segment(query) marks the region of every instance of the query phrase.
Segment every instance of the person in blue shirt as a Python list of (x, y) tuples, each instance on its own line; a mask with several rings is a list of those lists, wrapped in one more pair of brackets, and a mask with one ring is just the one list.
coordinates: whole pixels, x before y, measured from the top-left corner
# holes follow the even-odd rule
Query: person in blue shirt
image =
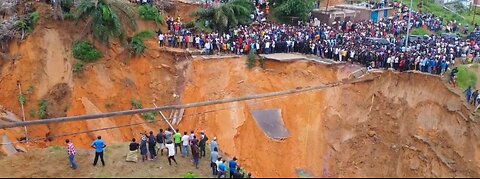
[(95, 157), (94, 161), (93, 166), (96, 166), (99, 156), (101, 160), (103, 166), (105, 166), (104, 157), (103, 158), (104, 149), (106, 148), (106, 144), (105, 143), (101, 138), (101, 136), (98, 136), (96, 140), (92, 143), (91, 147), (95, 149), (96, 150)]
[(235, 156), (233, 159), (229, 161), (229, 174), (230, 172), (229, 178), (233, 178), (234, 175), (237, 171), (237, 159)]
[(213, 140), (210, 145), (211, 149), (211, 151), (215, 151), (214, 150), (216, 147), (217, 151), (220, 151), (218, 147), (217, 138), (215, 137), (214, 136)]
[(225, 162), (227, 161), (223, 160), (222, 161), (218, 166), (218, 178), (221, 178), (226, 177), (226, 172), (227, 168), (225, 164)]
[(466, 92), (466, 99), (469, 104), (471, 101), (472, 93), (472, 89), (470, 85), (464, 92), (465, 94)]

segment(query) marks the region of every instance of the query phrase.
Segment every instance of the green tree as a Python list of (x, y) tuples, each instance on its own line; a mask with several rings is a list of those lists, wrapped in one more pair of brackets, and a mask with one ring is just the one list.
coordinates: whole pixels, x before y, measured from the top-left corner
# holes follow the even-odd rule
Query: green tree
[(202, 23), (196, 23), (196, 25), (203, 25), (212, 29), (222, 31), (226, 31), (231, 28), (240, 25), (245, 25), (251, 23), (250, 16), (254, 9), (252, 3), (247, 0), (234, 0), (227, 3), (223, 4), (216, 8), (210, 7), (212, 8), (204, 8), (196, 11), (194, 14), (197, 15)]
[(299, 18), (299, 20), (307, 20), (311, 11), (313, 10), (315, 2), (315, 0), (277, 0), (274, 5), (273, 8), (273, 13), (276, 18), (281, 21), (285, 23), (289, 23), (292, 17), (293, 18)]
[(87, 23), (87, 26), (93, 33), (94, 38), (100, 41), (105, 44), (108, 44), (110, 37), (119, 38), (123, 42), (125, 35), (125, 29), (121, 19), (127, 19), (130, 29), (135, 30), (137, 25), (135, 21), (135, 12), (130, 5), (126, 4), (126, 1), (114, 0), (81, 0), (76, 10), (75, 14), (77, 19), (86, 18), (90, 18)]

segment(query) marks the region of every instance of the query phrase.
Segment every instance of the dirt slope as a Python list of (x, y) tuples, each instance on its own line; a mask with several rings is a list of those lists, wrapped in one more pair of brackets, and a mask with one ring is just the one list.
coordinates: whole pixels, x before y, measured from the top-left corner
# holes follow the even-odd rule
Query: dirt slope
[[(188, 110), (182, 124), (183, 128), (204, 130), (217, 136), (224, 151), (231, 156), (236, 156), (241, 159), (240, 163), (252, 171), (255, 176), (270, 177), (295, 177), (301, 172), (320, 177), (433, 177), (478, 176), (478, 161), (477, 151), (478, 125), (470, 120), (468, 110), (459, 96), (448, 90), (439, 78), (415, 74), (401, 74), (388, 73), (380, 75), (375, 81), (273, 99), (233, 103)], [(334, 69), (302, 62), (284, 64), (269, 62), (265, 72), (258, 70), (249, 71), (244, 68), (244, 60), (232, 59), (228, 60), (193, 61), (191, 67), (191, 75), (186, 86), (183, 102), (190, 102), (225, 98), (306, 86), (322, 84), (338, 80), (336, 76), (346, 76)], [(256, 124), (251, 115), (251, 110), (281, 108), (284, 121), (292, 136), (285, 141), (277, 142), (269, 139)], [(201, 115), (194, 114), (224, 108), (232, 109)]]
[[(0, 106), (16, 114), (21, 120), (22, 114), (18, 99), (19, 93), (17, 82), (21, 84), (27, 100), (25, 110), (27, 120), (38, 119), (38, 115), (31, 117), (30, 113), (35, 114), (39, 107), (38, 102), (44, 98), (47, 102), (47, 117), (53, 117), (72, 116), (93, 113), (131, 109), (131, 99), (138, 99), (142, 101), (144, 107), (153, 107), (153, 100), (158, 105), (174, 104), (175, 100), (173, 96), (176, 90), (176, 69), (174, 64), (177, 58), (175, 54), (163, 51), (158, 47), (157, 42), (154, 38), (146, 42), (148, 47), (144, 55), (136, 57), (131, 57), (120, 43), (113, 41), (110, 49), (95, 42), (95, 46), (101, 50), (104, 57), (97, 62), (85, 65), (84, 74), (73, 74), (72, 68), (76, 61), (73, 57), (71, 47), (74, 42), (84, 37), (92, 41), (91, 36), (84, 29), (84, 21), (54, 21), (50, 19), (51, 10), (48, 5), (41, 3), (33, 4), (42, 16), (34, 31), (26, 40), (11, 43), (9, 53), (13, 58), (7, 62), (3, 62), (0, 67)], [(145, 121), (139, 116), (120, 117), (116, 120), (111, 119), (69, 123), (54, 125), (28, 127), (29, 138), (38, 138), (95, 129), (141, 122)], [(101, 134), (113, 142), (121, 142), (131, 139), (132, 136), (144, 131), (157, 130), (162, 125), (158, 123), (131, 128), (124, 128), (113, 131), (78, 135), (73, 137), (77, 141), (77, 145), (87, 147), (95, 136)], [(0, 129), (0, 135), (6, 132), (12, 142), (24, 136), (22, 128), (5, 131)], [(146, 22), (139, 20), (138, 31), (147, 30), (156, 30), (157, 26), (152, 22)], [(180, 4), (184, 9), (182, 16), (190, 13), (197, 7), (192, 5)], [(41, 141), (25, 146), (42, 147), (50, 145), (51, 143)], [(62, 144), (65, 138), (55, 138), (52, 144)], [(129, 32), (129, 37), (135, 32)]]

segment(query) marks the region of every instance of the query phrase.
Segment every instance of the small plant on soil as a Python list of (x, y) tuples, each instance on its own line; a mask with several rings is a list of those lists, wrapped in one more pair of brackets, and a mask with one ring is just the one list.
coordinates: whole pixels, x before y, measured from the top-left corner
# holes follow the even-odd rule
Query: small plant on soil
[(141, 19), (150, 21), (154, 21), (158, 24), (156, 25), (162, 25), (163, 23), (163, 18), (160, 12), (155, 6), (147, 5), (143, 5), (139, 7), (139, 15)]
[(262, 69), (265, 69), (265, 59), (266, 58), (262, 57), (260, 58), (259, 59), (259, 64)]
[[(151, 122), (156, 120), (156, 113), (154, 112), (150, 112), (146, 113), (143, 113), (142, 116), (144, 119)], [(143, 109), (143, 106), (141, 101), (136, 99), (132, 99), (131, 102), (133, 108), (136, 109)]]
[(155, 114), (157, 113), (153, 112), (147, 112), (149, 113), (145, 113), (142, 115), (144, 119), (151, 122), (156, 120), (156, 116)]
[(35, 88), (34, 87), (33, 85), (30, 85), (27, 90), (26, 93), (28, 94), (32, 94), (33, 93)]
[(197, 175), (196, 175), (192, 172), (188, 172), (182, 177), (185, 178), (198, 178)]
[(74, 64), (73, 68), (73, 72), (75, 73), (79, 73), (83, 72), (84, 68), (84, 64), (80, 62), (78, 62)]
[(93, 62), (102, 57), (101, 53), (96, 49), (89, 43), (85, 41), (78, 41), (74, 44), (73, 49), (73, 55), (75, 58), (84, 62)]
[(256, 66), (256, 62), (255, 55), (253, 51), (253, 50), (249, 52), (248, 56), (247, 67), (250, 69), (254, 68)]
[(146, 46), (144, 42), (146, 39), (151, 38), (155, 36), (155, 33), (152, 31), (144, 31), (137, 34), (133, 37), (132, 38), (129, 44), (130, 48), (130, 53), (136, 55), (144, 54), (142, 53), (146, 50)]
[(143, 109), (143, 106), (141, 101), (136, 99), (132, 99), (131, 102), (133, 108), (136, 109)]
[(40, 13), (36, 11), (35, 11), (25, 18), (24, 19), (17, 22), (16, 25), (22, 32), (22, 37), (20, 38), (24, 39), (25, 35), (28, 33), (32, 32), (36, 25), (40, 17)]
[(36, 111), (33, 109), (32, 108), (29, 112), (30, 117), (34, 118), (36, 115)]
[(115, 105), (112, 103), (106, 103), (105, 106), (105, 108), (110, 109)]
[(41, 100), (38, 105), (39, 105), (39, 109), (38, 114), (39, 118), (44, 119), (46, 118), (47, 114), (47, 101), (45, 100)]
[(26, 99), (25, 95), (21, 94), (20, 96), (19, 94), (19, 102), (21, 105), (25, 105), (26, 101)]

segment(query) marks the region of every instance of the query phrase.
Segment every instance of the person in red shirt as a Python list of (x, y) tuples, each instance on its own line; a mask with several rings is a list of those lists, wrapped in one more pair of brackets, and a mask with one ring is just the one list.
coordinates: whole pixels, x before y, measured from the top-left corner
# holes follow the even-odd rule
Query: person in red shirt
[(75, 158), (76, 152), (75, 148), (72, 142), (68, 139), (66, 139), (67, 149), (68, 149), (67, 151), (69, 158), (70, 163), (71, 165), (71, 169), (72, 167), (75, 171), (78, 167), (78, 166), (76, 162), (75, 163)]

